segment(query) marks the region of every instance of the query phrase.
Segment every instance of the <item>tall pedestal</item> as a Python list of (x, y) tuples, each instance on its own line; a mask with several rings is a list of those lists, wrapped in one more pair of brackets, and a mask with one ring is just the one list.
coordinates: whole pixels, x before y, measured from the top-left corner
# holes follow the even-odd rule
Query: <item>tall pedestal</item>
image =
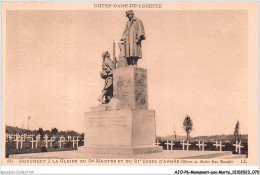
[(114, 92), (115, 98), (121, 100), (121, 109), (148, 109), (148, 98), (147, 77), (147, 70), (142, 68), (134, 67), (130, 67), (120, 68), (116, 69), (113, 75), (113, 80)]
[(162, 151), (162, 147), (155, 145), (155, 111), (151, 110), (148, 110), (147, 76), (147, 70), (136, 67), (125, 67), (116, 69), (113, 74), (114, 97), (109, 104), (101, 105), (100, 106), (91, 108), (91, 112), (86, 112), (85, 115), (84, 147), (78, 148), (87, 152), (110, 154), (141, 154), (158, 152)]

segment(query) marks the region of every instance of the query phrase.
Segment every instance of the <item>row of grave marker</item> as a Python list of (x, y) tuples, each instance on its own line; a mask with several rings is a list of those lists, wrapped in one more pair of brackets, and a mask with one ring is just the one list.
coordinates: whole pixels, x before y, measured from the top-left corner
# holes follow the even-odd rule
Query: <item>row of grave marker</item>
[(34, 132), (33, 134), (29, 134), (25, 133), (20, 135), (21, 134), (15, 133), (13, 133), (9, 134), (11, 133), (6, 133), (6, 140), (15, 140), (17, 137), (30, 138), (35, 136)]
[[(23, 135), (20, 135), (16, 134), (13, 141), (17, 142), (16, 143), (16, 149), (19, 149), (19, 142), (20, 144), (20, 149), (24, 148), (23, 147), (23, 142), (25, 142), (25, 138), (29, 138), (32, 140), (30, 141), (32, 144), (32, 149), (34, 149), (34, 144), (36, 149), (38, 145), (37, 144), (40, 140), (40, 135), (36, 135), (35, 141), (33, 137), (34, 135), (32, 135), (28, 137), (23, 137)], [(63, 143), (68, 141), (68, 142), (72, 141), (73, 147), (74, 148), (76, 144), (76, 147), (78, 147), (79, 140), (79, 136), (75, 137), (77, 138), (70, 136), (68, 136), (68, 140), (67, 141), (63, 135), (62, 134), (60, 138), (59, 136), (59, 147), (61, 148)], [(53, 136), (48, 141), (48, 136), (49, 135), (45, 134), (44, 139), (45, 145), (47, 149), (49, 145), (51, 149), (53, 145), (54, 144), (52, 144), (57, 137)], [(8, 140), (5, 141), (8, 142)], [(84, 140), (81, 141), (84, 142)]]
[[(236, 141), (236, 142), (237, 143), (232, 145), (236, 147), (236, 153), (237, 151), (240, 155), (241, 153), (241, 148), (245, 147), (241, 145), (241, 140), (240, 142)], [(226, 146), (224, 145), (222, 145), (222, 141), (218, 142), (217, 140), (215, 144), (212, 144), (217, 148), (219, 147), (220, 148), (219, 151), (222, 151), (222, 147)], [(169, 150), (169, 145), (170, 147), (171, 145), (171, 149), (170, 150), (173, 150), (173, 146), (176, 144), (172, 141), (168, 142), (170, 141), (166, 140), (167, 150)], [(203, 151), (204, 151), (204, 146), (205, 148), (206, 144), (204, 144), (204, 141), (200, 142), (199, 140), (198, 143), (195, 145), (199, 146), (199, 149)], [(189, 149), (189, 145), (192, 145), (188, 143), (190, 142), (188, 141), (185, 143), (183, 139), (182, 143), (179, 143), (183, 146), (183, 150), (185, 150), (185, 145), (187, 148), (187, 152)], [(155, 144), (158, 146), (160, 143), (158, 139)]]
[[(36, 135), (36, 139), (35, 141), (33, 138), (35, 135), (36, 134), (28, 134), (30, 135), (25, 134), (19, 135), (18, 133), (14, 134), (11, 134), (7, 133), (6, 136), (7, 138), (16, 142), (16, 149), (20, 148), (19, 147), (19, 142), (21, 150), (23, 146), (23, 142), (25, 142), (25, 138), (27, 138), (31, 139), (32, 147), (33, 150), (34, 146), (34, 142), (35, 144), (35, 148), (37, 148), (37, 144), (40, 140), (40, 135)], [(73, 145), (73, 149), (75, 147), (75, 143), (76, 143), (76, 147), (78, 147), (79, 137), (78, 135), (76, 138), (78, 139), (74, 139), (75, 137), (69, 136), (68, 135), (68, 140), (66, 140), (64, 136), (60, 136), (62, 137), (59, 137), (59, 147), (61, 148), (63, 143), (67, 141), (69, 141), (68, 142), (72, 141)], [(52, 143), (57, 137), (52, 136), (50, 140), (48, 140), (48, 136), (46, 133), (44, 137), (44, 140), (46, 148), (48, 148), (48, 143), (50, 143), (50, 148), (52, 147)], [(241, 145), (241, 140), (238, 144), (238, 141), (235, 142), (237, 143), (232, 145), (236, 147), (236, 152), (240, 152), (238, 153), (241, 154), (241, 148), (245, 147)], [(199, 141), (198, 140), (198, 144), (195, 145), (199, 146), (199, 149), (203, 151), (204, 151), (204, 148), (206, 145), (203, 140), (202, 143)], [(173, 141), (169, 142), (168, 139), (166, 143), (167, 147), (167, 150), (169, 150), (169, 145), (171, 148), (170, 150), (173, 150), (173, 146), (175, 145)], [(222, 145), (222, 141), (219, 142), (219, 144), (217, 140), (215, 144), (212, 144), (217, 147), (216, 148), (220, 147), (219, 151), (222, 151), (222, 147), (226, 146), (224, 145)], [(183, 150), (185, 150), (185, 145), (187, 148), (187, 152), (189, 149), (189, 142), (188, 140), (186, 144), (183, 139), (181, 145), (183, 146)], [(157, 140), (155, 144), (158, 145), (160, 144), (159, 140)], [(82, 140), (83, 142), (85, 141), (83, 140)], [(8, 142), (7, 140), (5, 141)]]

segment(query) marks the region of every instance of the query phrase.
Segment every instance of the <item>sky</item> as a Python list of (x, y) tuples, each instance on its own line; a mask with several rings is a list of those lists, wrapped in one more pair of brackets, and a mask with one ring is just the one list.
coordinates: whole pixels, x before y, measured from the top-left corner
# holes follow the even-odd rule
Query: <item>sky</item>
[[(171, 135), (175, 129), (177, 135), (185, 135), (182, 125), (184, 118), (189, 114), (194, 124), (194, 129), (190, 136), (233, 134), (236, 122), (240, 120), (240, 134), (247, 134), (248, 130), (248, 82), (248, 41), (247, 15), (246, 11), (202, 10), (196, 10), (157, 11), (135, 11), (135, 15), (143, 21), (146, 34), (146, 40), (142, 42), (143, 58), (138, 62), (138, 66), (148, 70), (148, 109), (156, 111), (156, 134), (160, 136)], [(23, 11), (7, 11), (6, 60), (6, 71), (1, 74), (7, 78), (3, 85), (6, 91), (2, 104), (7, 125), (22, 127), (26, 129), (28, 124), (28, 116), (31, 116), (29, 129), (36, 129), (40, 127), (47, 131), (55, 127), (59, 130), (72, 130), (83, 132), (84, 112), (89, 112), (91, 107), (99, 105), (97, 99), (103, 88), (104, 80), (100, 78), (102, 59), (102, 52), (106, 50), (112, 51), (113, 41), (118, 43), (122, 35), (127, 19), (124, 11)], [(116, 46), (116, 56), (120, 51)]]

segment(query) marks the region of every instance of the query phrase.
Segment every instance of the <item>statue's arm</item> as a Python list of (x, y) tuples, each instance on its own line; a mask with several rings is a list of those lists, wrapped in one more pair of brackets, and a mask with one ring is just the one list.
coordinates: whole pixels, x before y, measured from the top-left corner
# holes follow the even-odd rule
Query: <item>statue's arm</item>
[(138, 20), (138, 29), (139, 27), (138, 36), (138, 40), (139, 42), (143, 40), (145, 40), (146, 36), (145, 38), (145, 31), (144, 26), (141, 20)]
[(116, 62), (116, 58), (114, 63), (111, 59), (107, 59), (107, 60), (106, 64), (109, 69), (109, 70), (111, 73), (112, 75), (112, 72), (115, 68)]

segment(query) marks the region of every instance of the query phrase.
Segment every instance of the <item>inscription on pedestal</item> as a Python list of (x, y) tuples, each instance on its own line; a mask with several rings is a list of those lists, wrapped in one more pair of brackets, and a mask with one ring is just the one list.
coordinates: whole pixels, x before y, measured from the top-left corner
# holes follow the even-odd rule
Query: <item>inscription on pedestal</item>
[(85, 113), (85, 132), (84, 130), (85, 138), (84, 136), (86, 146), (104, 146), (108, 147), (112, 146), (121, 147), (145, 146), (154, 145), (155, 139), (155, 119), (154, 121), (155, 116), (155, 112), (151, 110), (114, 110), (112, 111), (107, 111), (91, 112)]
[(127, 111), (115, 110), (114, 111), (110, 111), (90, 112), (85, 114), (85, 124), (86, 128), (85, 133), (85, 141), (86, 145), (103, 145), (103, 146), (107, 145), (113, 146), (111, 145), (116, 145), (127, 146), (131, 145), (131, 130), (132, 132), (131, 120), (132, 119), (128, 117), (131, 115), (131, 111)]
[(121, 99), (122, 109), (146, 109), (148, 108), (147, 77), (147, 70), (145, 69), (134, 67), (123, 67), (125, 68), (120, 68), (115, 70), (114, 73), (114, 82), (115, 98)]
[(118, 117), (114, 117), (100, 118), (89, 118), (89, 123), (88, 123), (90, 128), (115, 128), (126, 127), (127, 125), (127, 120), (126, 116), (122, 116)]

